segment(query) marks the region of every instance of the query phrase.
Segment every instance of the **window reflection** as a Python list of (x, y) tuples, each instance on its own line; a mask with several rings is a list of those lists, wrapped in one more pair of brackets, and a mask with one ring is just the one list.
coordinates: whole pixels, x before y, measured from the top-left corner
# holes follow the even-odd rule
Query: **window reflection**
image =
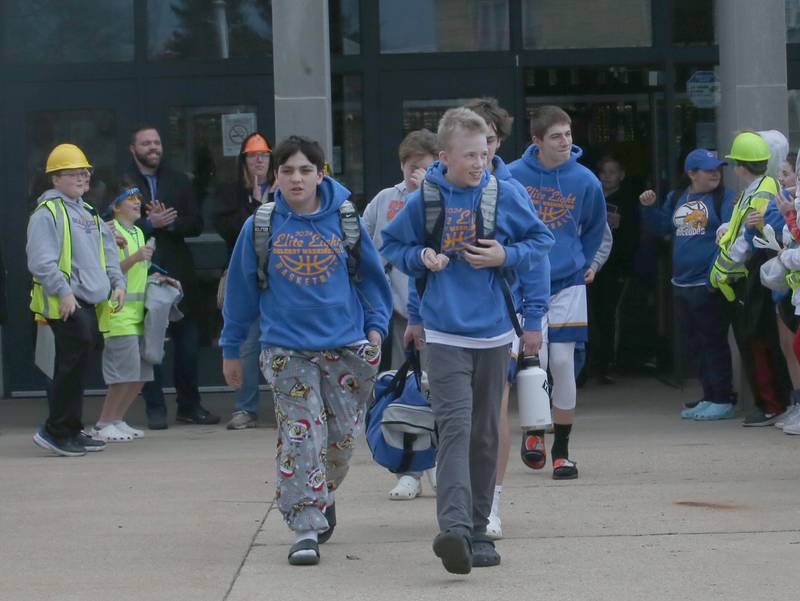
[(424, 128), (433, 132), (437, 131), (439, 122), (441, 118), (448, 109), (464, 105), (470, 98), (453, 98), (451, 99), (407, 100), (403, 102), (403, 134), (404, 136), (413, 131)]
[(800, 90), (788, 90), (789, 134), (790, 148), (794, 149), (800, 147)]
[(407, 0), (400, 2), (393, 0), (380, 0), (380, 37), (382, 53), (414, 53), (505, 50), (509, 49), (509, 31), (508, 0)]
[(271, 0), (150, 0), (147, 5), (148, 56), (150, 60), (211, 60), (235, 58), (258, 58), (272, 55), (272, 17)]
[(10, 0), (5, 2), (2, 23), (4, 54), (9, 63), (87, 63), (101, 61), (115, 62), (132, 61), (134, 56), (133, 0)]
[(115, 112), (108, 110), (88, 109), (86, 110), (44, 111), (31, 112), (27, 114), (26, 167), (27, 197), (32, 204), (40, 194), (51, 187), (50, 179), (45, 175), (45, 166), (48, 155), (55, 146), (62, 143), (73, 143), (83, 150), (94, 169), (90, 190), (83, 198), (98, 209), (102, 208), (108, 189), (115, 189), (119, 175), (115, 162), (118, 146), (116, 120)]
[(792, 43), (800, 42), (800, 0), (786, 0), (785, 5), (785, 9), (787, 32), (787, 42)]
[(364, 190), (363, 121), (362, 80), (361, 75), (344, 75), (333, 78), (332, 85), (333, 135), (333, 155), (329, 160), (334, 172), (334, 177), (342, 182), (353, 194), (353, 200), (359, 208), (364, 208), (365, 204)]
[(651, 0), (593, 0), (589, 2), (582, 0), (523, 0), (522, 9), (524, 47), (530, 49), (594, 48), (617, 47), (639, 47), (652, 45)]
[[(673, 0), (673, 44), (678, 45), (710, 45), (716, 42), (714, 23), (714, 0)], [(789, 4), (795, 0), (787, 0), (787, 14)]]
[(242, 139), (257, 129), (256, 107), (247, 105), (229, 105), (227, 106), (170, 107), (169, 112), (168, 130), (165, 142), (165, 155), (172, 167), (186, 173), (192, 181), (197, 199), (201, 207), (206, 231), (213, 231), (212, 222), (213, 200), (217, 183), (236, 181), (236, 160)]
[(329, 0), (329, 14), (331, 54), (336, 55), (352, 55), (360, 53), (360, 29), (359, 0)]

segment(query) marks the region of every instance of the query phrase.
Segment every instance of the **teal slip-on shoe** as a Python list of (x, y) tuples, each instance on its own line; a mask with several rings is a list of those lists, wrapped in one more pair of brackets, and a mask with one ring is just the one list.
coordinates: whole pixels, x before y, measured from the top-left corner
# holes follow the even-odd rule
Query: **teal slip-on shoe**
[(713, 405), (713, 403), (706, 401), (702, 401), (694, 407), (682, 410), (681, 413), (681, 419), (695, 419), (695, 416), (706, 409), (709, 405)]
[(695, 413), (694, 420), (699, 421), (710, 421), (730, 419), (735, 418), (735, 408), (733, 404), (729, 403), (710, 403), (703, 411)]

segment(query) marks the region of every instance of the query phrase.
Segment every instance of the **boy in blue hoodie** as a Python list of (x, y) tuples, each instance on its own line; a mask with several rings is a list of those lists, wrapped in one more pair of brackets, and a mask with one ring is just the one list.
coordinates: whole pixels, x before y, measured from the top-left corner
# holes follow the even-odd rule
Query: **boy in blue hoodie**
[[(523, 198), (527, 198), (527, 191), (518, 181), (514, 179), (502, 158), (496, 154), (504, 140), (511, 136), (514, 118), (492, 98), (477, 98), (466, 102), (464, 106), (475, 112), (485, 120), (490, 131), (487, 137), (488, 155), (488, 171), (501, 181), (506, 181), (519, 190)], [(492, 506), (487, 528), (487, 535), (496, 540), (502, 538), (502, 532), (500, 516), (500, 502), (504, 478), (508, 463), (510, 448), (510, 430), (508, 418), (508, 404), (510, 389), (516, 378), (519, 360), (519, 338), (515, 337), (512, 348), (508, 379), (504, 386), (500, 409), (497, 471)], [(538, 272), (542, 282), (534, 288), (538, 296), (531, 300), (538, 305), (537, 315), (540, 320), (547, 312), (549, 292), (549, 259), (545, 259), (548, 266)], [(519, 309), (521, 305), (519, 286), (515, 286), (515, 306)]]
[[(486, 532), (496, 472), (499, 408), (515, 328), (505, 302), (503, 270), (515, 270), (525, 298), (523, 344), (535, 353), (541, 342), (541, 318), (532, 302), (538, 275), (553, 239), (528, 202), (512, 185), (487, 174), (487, 125), (482, 118), (467, 108), (448, 109), (438, 126), (439, 160), (429, 168), (422, 190), (409, 195), (406, 206), (383, 231), (382, 255), (400, 270), (424, 283), (419, 308), (425, 335), (425, 361), (430, 383), (431, 402), (439, 431), (437, 466), (437, 517), (440, 529), (432, 548), (450, 573), (469, 573), (472, 567), (495, 566), (501, 560)], [(436, 221), (441, 224), (439, 239), (428, 233), (427, 213), (432, 212), (423, 192), (432, 187), (441, 202)], [(498, 185), (494, 228), (484, 228), (484, 199), (487, 186)]]
[[(553, 380), (553, 407), (554, 441), (551, 449), (554, 479), (573, 479), (578, 477), (577, 465), (569, 459), (568, 444), (576, 407), (576, 391), (574, 353), (576, 342), (586, 342), (588, 333), (585, 275), (602, 241), (607, 221), (607, 211), (601, 183), (591, 171), (577, 162), (583, 151), (572, 143), (571, 118), (557, 106), (541, 106), (531, 117), (532, 143), (520, 158), (509, 166), (512, 176), (524, 185), (538, 214), (555, 236), (555, 244), (550, 252), (551, 276), (550, 306), (546, 319), (545, 341), (540, 356), (542, 366), (550, 370)], [(542, 469), (546, 462), (544, 431), (533, 430), (525, 433), (521, 450), (523, 461), (533, 469)]]
[[(274, 149), (272, 157), (278, 187), (268, 230), (265, 274), (258, 274), (258, 261), (266, 251), (255, 249), (254, 217), (247, 218), (231, 256), (223, 311), (224, 325), (220, 341), (223, 352), (223, 372), (227, 383), (237, 389), (243, 381), (239, 352), (253, 320), (260, 319), (263, 373), (275, 396), (279, 436), (277, 460), (277, 504), (287, 524), (297, 535), (288, 555), (291, 565), (307, 565), (319, 563), (319, 544), (329, 539), (335, 525), (333, 493), (347, 473), (355, 439), (361, 432), (366, 405), (380, 360), (380, 345), (387, 332), (392, 309), (391, 294), (379, 255), (359, 218), (354, 216), (360, 233), (358, 243), (348, 251), (346, 247), (350, 192), (323, 172), (324, 153), (315, 141), (292, 135)], [(259, 275), (266, 275), (266, 282), (259, 283)]]

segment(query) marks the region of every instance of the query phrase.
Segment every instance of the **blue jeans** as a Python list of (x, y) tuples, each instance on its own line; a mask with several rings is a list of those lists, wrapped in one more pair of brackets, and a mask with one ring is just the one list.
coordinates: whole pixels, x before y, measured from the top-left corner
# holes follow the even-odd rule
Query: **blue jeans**
[(240, 357), (242, 365), (242, 386), (235, 394), (235, 410), (242, 411), (257, 415), (259, 403), (260, 366), (259, 361), (261, 351), (260, 336), (260, 320), (256, 319), (251, 326), (246, 339), (240, 347)]

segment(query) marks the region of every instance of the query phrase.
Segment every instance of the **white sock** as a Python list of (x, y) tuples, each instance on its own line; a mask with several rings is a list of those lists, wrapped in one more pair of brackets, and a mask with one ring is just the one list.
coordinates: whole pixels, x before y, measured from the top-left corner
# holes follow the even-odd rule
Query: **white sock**
[(318, 532), (315, 530), (306, 530), (304, 531), (296, 531), (296, 538), (295, 542), (299, 542), (302, 540), (309, 539), (314, 541), (318, 541)]
[(114, 423), (115, 422), (99, 421), (98, 421), (95, 426), (96, 429), (99, 430), (105, 427)]
[(500, 499), (502, 491), (503, 485), (495, 485), (492, 506), (491, 513), (495, 515), (499, 515), (500, 503)]

